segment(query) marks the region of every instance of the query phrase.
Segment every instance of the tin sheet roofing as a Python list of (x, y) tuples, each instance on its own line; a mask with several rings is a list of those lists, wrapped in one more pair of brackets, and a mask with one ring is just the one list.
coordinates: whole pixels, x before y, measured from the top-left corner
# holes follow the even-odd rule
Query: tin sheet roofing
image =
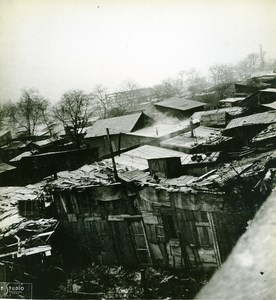
[(87, 132), (85, 138), (88, 138), (102, 136), (106, 135), (106, 128), (108, 128), (110, 133), (111, 134), (128, 133), (132, 131), (140, 118), (142, 115), (142, 113), (136, 113), (134, 114), (105, 119), (97, 120), (93, 126), (87, 128)]
[(131, 135), (147, 137), (158, 138), (174, 133), (180, 132), (186, 130), (190, 125), (189, 121), (185, 119), (185, 121), (177, 123), (178, 124), (164, 124), (160, 122), (153, 125), (128, 133)]
[(117, 164), (128, 169), (135, 169), (144, 170), (148, 169), (148, 159), (164, 158), (175, 157), (180, 157), (182, 162), (187, 161), (187, 157), (190, 155), (177, 151), (160, 147), (153, 146), (149, 145), (145, 145), (123, 153), (115, 157), (115, 160)]

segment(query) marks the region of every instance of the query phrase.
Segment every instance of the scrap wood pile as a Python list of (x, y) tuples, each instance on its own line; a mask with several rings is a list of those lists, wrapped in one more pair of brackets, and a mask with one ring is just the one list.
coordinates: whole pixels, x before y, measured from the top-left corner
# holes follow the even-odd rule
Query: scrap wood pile
[(23, 219), (18, 223), (16, 223), (5, 229), (5, 230), (0, 236), (0, 257), (11, 257), (18, 256), (16, 257), (26, 256), (39, 253), (44, 252), (51, 250), (49, 243), (49, 239), (54, 232), (58, 224), (58, 221), (54, 219), (27, 220)]
[(97, 265), (85, 270), (75, 271), (70, 273), (67, 278), (69, 278), (66, 283), (62, 284), (52, 297), (55, 298), (67, 298), (71, 296), (75, 298), (83, 297), (105, 299), (139, 299), (143, 298), (154, 299), (163, 299), (168, 297), (178, 299), (189, 299), (194, 296), (199, 287), (207, 281), (205, 276), (196, 279), (185, 275), (182, 271), (177, 272), (172, 270), (163, 270), (159, 268), (149, 267), (134, 269), (130, 269), (120, 266), (99, 266)]
[(274, 151), (271, 151), (266, 153), (255, 155), (250, 156), (250, 157), (224, 164), (220, 167), (207, 173), (200, 177), (191, 184), (193, 188), (199, 190), (223, 189), (229, 185), (232, 186), (234, 182), (236, 186), (240, 185), (244, 186), (245, 184), (253, 189), (255, 185), (260, 179), (265, 178), (265, 175), (268, 170), (268, 166), (269, 162), (273, 159)]
[(41, 198), (43, 194), (43, 183), (35, 185), (29, 185), (25, 187), (20, 186), (0, 187), (0, 234), (10, 227), (15, 225), (25, 219), (18, 213), (18, 201), (33, 201)]
[[(48, 187), (58, 189), (72, 189), (76, 187), (84, 186), (97, 185), (107, 185), (115, 182), (113, 169), (111, 162), (107, 161), (96, 162), (89, 165), (85, 165), (78, 169), (73, 171), (64, 171), (57, 173), (57, 179), (48, 183)], [(119, 169), (118, 172), (123, 171)]]

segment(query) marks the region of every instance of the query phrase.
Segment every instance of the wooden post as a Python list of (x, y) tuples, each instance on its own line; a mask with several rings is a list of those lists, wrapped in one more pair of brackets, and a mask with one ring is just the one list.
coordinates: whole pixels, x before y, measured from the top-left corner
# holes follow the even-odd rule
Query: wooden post
[(192, 118), (190, 121), (191, 137), (194, 137), (193, 124)]
[(122, 135), (120, 131), (119, 135), (118, 148), (118, 153), (120, 157), (121, 147), (121, 137)]
[(117, 172), (115, 160), (112, 146), (110, 138), (109, 130), (110, 129), (106, 128), (107, 136), (108, 141), (110, 150), (111, 157), (114, 171), (114, 176), (116, 181), (118, 181), (119, 177), (118, 179), (118, 174)]

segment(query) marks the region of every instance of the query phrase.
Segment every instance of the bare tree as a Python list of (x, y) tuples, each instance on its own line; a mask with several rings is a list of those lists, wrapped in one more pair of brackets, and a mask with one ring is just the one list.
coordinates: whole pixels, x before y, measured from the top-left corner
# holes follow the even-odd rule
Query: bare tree
[(61, 99), (53, 109), (54, 116), (63, 124), (72, 140), (73, 140), (78, 148), (80, 148), (82, 139), (84, 133), (84, 129), (87, 125), (90, 117), (92, 116), (91, 103), (93, 99), (93, 94), (86, 94), (81, 90), (72, 90), (64, 93)]
[(247, 57), (243, 60), (238, 63), (236, 67), (236, 70), (240, 78), (241, 79), (245, 79), (251, 77), (257, 70), (257, 63), (259, 59), (259, 58), (258, 54), (254, 53), (250, 53), (252, 54), (247, 55)]
[(161, 84), (159, 85), (154, 86), (155, 98), (159, 101), (164, 100), (164, 99), (176, 96), (181, 96), (183, 92), (181, 79), (178, 79), (168, 78), (164, 80), (163, 80)]
[(276, 73), (276, 59), (270, 59), (272, 58), (266, 60), (266, 66), (268, 70), (273, 72)]
[(118, 100), (119, 104), (124, 104), (128, 106), (133, 107), (135, 106), (135, 100), (140, 97), (139, 91), (139, 87), (137, 83), (135, 81), (131, 80), (127, 80), (125, 81), (124, 81), (119, 90), (118, 95)]
[(6, 116), (6, 109), (5, 105), (0, 104), (0, 130), (1, 130), (5, 116)]
[(94, 97), (94, 99), (96, 103), (96, 110), (98, 110), (101, 118), (105, 118), (107, 117), (108, 107), (108, 103), (106, 93), (107, 95), (107, 88), (102, 85), (99, 84), (95, 86), (92, 93)]
[(10, 104), (6, 106), (6, 115), (10, 118), (11, 122), (20, 126), (26, 130), (27, 136), (31, 136), (34, 135), (37, 125), (41, 122), (43, 122), (43, 115), (49, 106), (49, 102), (40, 95), (37, 90), (31, 89), (23, 90), (22, 94), (19, 100), (16, 104)]
[(227, 91), (228, 90), (229, 90), (232, 85), (234, 80), (234, 76), (233, 67), (227, 64), (216, 64), (218, 65), (214, 65), (209, 69), (213, 81), (214, 87), (217, 92), (220, 99), (224, 98)]
[(209, 68), (214, 85), (224, 84), (233, 81), (234, 78), (233, 73), (233, 69), (230, 65), (226, 64), (218, 64), (211, 66), (210, 69)]
[(196, 94), (200, 93), (202, 90), (208, 87), (207, 81), (205, 77), (204, 76), (200, 76), (200, 74), (197, 70), (193, 68), (186, 72), (187, 80), (186, 78), (185, 84), (187, 87), (188, 93), (189, 91), (192, 95), (192, 98), (195, 99)]

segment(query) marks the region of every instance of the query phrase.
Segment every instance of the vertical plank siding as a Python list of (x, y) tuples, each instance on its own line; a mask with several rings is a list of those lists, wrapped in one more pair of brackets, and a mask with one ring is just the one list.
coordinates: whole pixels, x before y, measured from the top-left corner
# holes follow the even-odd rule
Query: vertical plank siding
[(56, 213), (60, 221), (60, 227), (71, 234), (72, 238), (80, 248), (88, 249), (92, 260), (104, 264), (119, 264), (133, 266), (148, 264), (157, 264), (177, 269), (184, 269), (188, 271), (211, 271), (220, 266), (230, 252), (239, 236), (245, 228), (249, 215), (239, 213), (225, 205), (226, 201), (222, 195), (208, 194), (201, 193), (195, 194), (178, 191), (170, 191), (163, 189), (157, 189), (152, 186), (145, 186), (136, 191), (130, 186), (118, 184), (111, 186), (99, 186), (76, 191), (53, 191)]

